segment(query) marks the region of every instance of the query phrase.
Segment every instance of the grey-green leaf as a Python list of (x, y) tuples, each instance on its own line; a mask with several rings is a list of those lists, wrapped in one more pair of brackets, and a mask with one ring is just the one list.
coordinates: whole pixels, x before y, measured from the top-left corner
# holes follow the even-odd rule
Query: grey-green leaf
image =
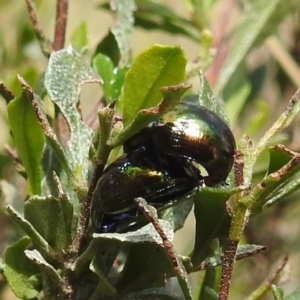
[(73, 185), (80, 189), (85, 189), (87, 184), (88, 156), (92, 133), (92, 130), (83, 123), (80, 115), (76, 107), (82, 84), (90, 82), (90, 83), (101, 82), (101, 79), (95, 71), (83, 61), (80, 55), (70, 46), (68, 48), (52, 53), (50, 57), (48, 66), (45, 75), (45, 86), (50, 97), (59, 107), (67, 122), (70, 128), (71, 137), (68, 143), (68, 159), (74, 173)]
[(4, 264), (3, 268), (5, 277), (16, 296), (22, 299), (35, 299), (39, 293), (39, 290), (30, 282), (29, 278), (34, 275), (40, 273), (39, 268), (35, 265), (26, 257), (24, 253), (25, 249), (30, 245), (31, 239), (27, 236), (23, 236), (19, 241), (12, 245), (7, 248), (4, 254)]
[(39, 252), (35, 249), (33, 250), (26, 250), (24, 251), (27, 258), (31, 261), (41, 269), (43, 273), (47, 274), (51, 279), (53, 285), (58, 291), (62, 288), (63, 280), (53, 266), (47, 262)]
[(130, 57), (130, 40), (133, 28), (134, 22), (133, 12), (136, 8), (134, 0), (115, 0), (111, 6), (112, 10), (116, 11), (116, 24), (111, 30), (114, 35), (118, 45), (121, 54), (121, 58), (127, 63)]
[(72, 230), (73, 206), (67, 199), (57, 199), (51, 196), (45, 197), (40, 197), (34, 196), (28, 200), (25, 204), (24, 215), (27, 220), (31, 223), (45, 240), (54, 248), (63, 249), (70, 245), (72, 240), (71, 234)]
[(19, 227), (23, 229), (25, 233), (29, 235), (32, 241), (38, 249), (42, 251), (43, 253), (47, 253), (48, 255), (53, 256), (54, 254), (53, 250), (47, 242), (32, 225), (32, 224), (25, 219), (21, 216), (19, 214), (12, 206), (8, 205), (7, 207), (7, 211), (13, 220), (17, 223)]

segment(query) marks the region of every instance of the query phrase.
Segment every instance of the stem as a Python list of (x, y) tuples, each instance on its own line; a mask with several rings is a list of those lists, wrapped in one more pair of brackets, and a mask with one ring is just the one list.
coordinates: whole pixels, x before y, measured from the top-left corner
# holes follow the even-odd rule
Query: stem
[(234, 262), (235, 262), (235, 257), (238, 244), (239, 241), (235, 241), (228, 239), (227, 246), (224, 254), (223, 254), (221, 258), (222, 264), (222, 273), (220, 285), (220, 289), (218, 297), (218, 300), (226, 300), (228, 299), (231, 280)]
[(286, 257), (284, 257), (280, 264), (277, 267), (274, 273), (272, 274), (246, 299), (249, 300), (257, 300), (261, 298), (264, 294), (270, 290), (272, 284), (277, 282), (280, 278), (282, 276), (282, 272), (287, 263), (288, 259), (287, 255)]
[(37, 17), (37, 15), (34, 3), (30, 0), (25, 0), (29, 14), (29, 15), (37, 40), (44, 55), (47, 57), (49, 56), (52, 50), (52, 46), (50, 42), (46, 37), (43, 31), (40, 23)]
[(52, 44), (53, 50), (55, 51), (59, 50), (63, 48), (65, 43), (66, 29), (68, 13), (68, 0), (57, 0), (56, 13), (55, 29), (54, 40)]
[[(232, 218), (229, 234), (229, 236), (224, 254), (221, 256), (222, 266), (222, 272), (221, 277), (220, 288), (218, 298), (220, 300), (227, 300), (229, 295), (229, 291), (231, 282), (233, 267), (236, 259), (236, 254), (238, 246), (239, 241), (242, 234), (247, 216), (247, 207), (238, 201), (246, 194), (250, 192), (247, 190), (233, 196), (234, 202), (234, 212)], [(234, 159), (234, 172), (235, 178), (234, 185), (239, 186), (244, 184), (244, 156), (240, 151), (236, 151)]]
[(191, 293), (190, 287), (188, 281), (187, 274), (181, 262), (179, 261), (176, 253), (172, 243), (168, 238), (158, 221), (156, 211), (153, 207), (149, 206), (143, 198), (138, 198), (134, 199), (137, 204), (138, 208), (142, 211), (145, 216), (152, 224), (158, 234), (161, 238), (164, 246), (171, 260), (181, 288), (185, 298), (185, 299), (193, 300)]
[(88, 230), (88, 226), (90, 217), (90, 209), (92, 197), (99, 178), (101, 177), (104, 168), (104, 164), (100, 162), (96, 162), (96, 166), (87, 194), (85, 198), (81, 203), (81, 212), (78, 224), (77, 232), (73, 242), (73, 250), (77, 257), (78, 257), (79, 253), (80, 250), (84, 240), (84, 238), (87, 234)]
[(0, 94), (5, 100), (7, 105), (11, 100), (13, 100), (15, 96), (14, 95), (12, 91), (6, 86), (5, 85), (3, 82), (0, 82)]

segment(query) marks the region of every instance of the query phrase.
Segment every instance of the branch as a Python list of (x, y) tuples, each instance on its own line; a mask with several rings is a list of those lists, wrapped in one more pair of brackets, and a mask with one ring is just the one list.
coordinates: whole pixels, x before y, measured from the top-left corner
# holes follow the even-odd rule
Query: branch
[(0, 82), (0, 94), (5, 100), (7, 105), (13, 98), (14, 100), (14, 95), (12, 91), (6, 86), (5, 85), (3, 82)]
[(96, 168), (95, 168), (89, 189), (85, 198), (82, 202), (81, 205), (81, 211), (78, 224), (77, 232), (73, 242), (73, 249), (75, 256), (79, 257), (79, 252), (84, 241), (85, 236), (87, 235), (90, 216), (90, 210), (91, 202), (94, 190), (95, 190), (98, 180), (101, 176), (104, 168), (104, 164), (100, 162), (96, 162)]
[(64, 47), (66, 34), (66, 29), (68, 13), (68, 0), (57, 0), (56, 13), (55, 29), (54, 40), (52, 44), (53, 50), (56, 51), (61, 49)]
[(30, 0), (25, 0), (29, 14), (30, 19), (33, 26), (34, 32), (36, 36), (38, 42), (43, 53), (46, 57), (48, 57), (52, 51), (52, 46), (50, 42), (46, 37), (43, 32), (41, 25), (37, 17), (37, 15), (34, 3)]

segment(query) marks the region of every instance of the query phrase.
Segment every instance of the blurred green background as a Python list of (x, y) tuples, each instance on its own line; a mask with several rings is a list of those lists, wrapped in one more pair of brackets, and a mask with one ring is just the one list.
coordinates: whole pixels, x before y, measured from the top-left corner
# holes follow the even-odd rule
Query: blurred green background
[[(276, 33), (250, 52), (238, 71), (232, 83), (233, 87), (241, 76), (244, 83), (235, 95), (235, 98), (243, 98), (242, 105), (234, 101), (234, 97), (226, 99), (226, 91), (222, 94), (226, 104), (225, 109), (228, 113), (237, 142), (246, 131), (255, 142), (283, 111), (295, 89), (296, 85), (300, 85), (300, 13), (299, 7), (293, 14), (286, 18), (282, 24), (276, 29)], [(264, 280), (270, 275), (285, 254), (290, 258), (286, 268), (286, 277), (281, 280), (286, 295), (299, 286), (300, 278), (300, 215), (299, 193), (295, 193), (285, 201), (274, 206), (251, 219), (245, 231), (244, 241), (268, 246), (269, 251), (236, 263), (233, 276), (231, 299), (244, 299)], [(47, 60), (43, 55), (35, 38), (28, 15), (25, 1), (9, 0), (0, 0), (0, 79), (18, 95), (20, 91), (16, 78), (17, 74), (21, 74), (32, 86), (47, 66)], [(239, 6), (233, 1), (215, 1), (201, 26), (212, 32), (212, 43), (211, 47), (212, 63), (203, 66), (197, 60), (203, 49), (198, 42), (186, 36), (172, 34), (158, 30), (149, 31), (141, 28), (134, 28), (131, 44), (133, 56), (154, 43), (180, 45), (184, 50), (190, 63), (188, 68), (193, 69), (195, 65), (207, 68), (206, 75), (213, 88), (231, 45), (232, 36), (239, 26), (241, 16)], [(26, 192), (25, 180), (16, 172), (14, 162), (6, 155), (5, 144), (13, 145), (9, 132), (4, 98), (0, 98), (0, 169), (1, 173), (0, 252), (1, 254), (7, 245), (23, 234), (9, 219), (3, 209), (7, 202), (11, 202), (21, 211)], [(75, 0), (70, 2), (66, 45), (70, 42), (77, 29), (85, 22), (88, 30), (88, 48), (84, 55), (88, 63), (100, 40), (105, 36), (108, 30), (115, 23), (112, 14), (100, 8), (101, 1), (92, 0), (87, 2)], [(46, 36), (52, 41), (54, 33), (55, 3), (51, 1), (36, 1), (38, 16)], [(177, 232), (175, 238), (175, 247), (180, 254), (188, 254), (193, 245), (194, 233), (194, 220), (192, 212), (183, 229)], [(94, 108), (101, 95), (101, 91), (98, 85), (87, 85), (81, 95), (84, 118), (95, 117)], [(278, 142), (283, 143), (295, 151), (300, 150), (300, 116), (298, 116), (286, 132), (278, 137)], [(156, 1), (164, 4), (181, 17), (191, 19), (188, 1)], [(16, 299), (0, 275), (0, 299), (7, 300)], [(262, 177), (266, 168), (267, 158), (265, 152), (256, 167), (256, 180)], [(202, 276), (201, 272), (190, 276), (196, 290)], [(196, 93), (199, 86), (198, 75), (191, 77), (188, 81), (193, 84), (193, 89)], [(18, 194), (11, 198), (10, 187), (9, 183), (17, 188)], [(261, 299), (273, 299), (269, 294)], [(232, 108), (241, 105), (239, 111)], [(200, 34), (195, 30), (194, 35)]]

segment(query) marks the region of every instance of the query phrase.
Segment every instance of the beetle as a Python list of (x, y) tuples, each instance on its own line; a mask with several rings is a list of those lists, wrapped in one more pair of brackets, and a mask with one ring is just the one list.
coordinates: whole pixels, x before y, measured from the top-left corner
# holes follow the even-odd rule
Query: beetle
[[(134, 198), (141, 197), (157, 208), (173, 202), (193, 192), (195, 188), (205, 185), (214, 186), (225, 181), (232, 167), (235, 148), (235, 139), (228, 125), (215, 113), (203, 107), (188, 103), (181, 103), (159, 120), (153, 122), (124, 142), (123, 147), (125, 155), (114, 162), (106, 169), (97, 184), (92, 201), (91, 214), (92, 222), (96, 232), (113, 232), (118, 231), (124, 221), (137, 216), (138, 212)], [(199, 169), (197, 164), (203, 165), (209, 175), (204, 178)]]
[(138, 213), (134, 199), (140, 197), (145, 199), (147, 203), (156, 207), (160, 207), (192, 192), (194, 188), (201, 186), (202, 176), (197, 168), (180, 159), (172, 158), (166, 163), (172, 163), (172, 168), (170, 167), (170, 172), (165, 170), (160, 172), (159, 168), (150, 167), (145, 165), (135, 157), (132, 161), (127, 156), (123, 156), (108, 166), (98, 181), (92, 198), (91, 217), (93, 226), (96, 232), (112, 232), (117, 231), (119, 225), (125, 219), (132, 217), (136, 217)]
[(145, 128), (127, 140), (123, 146), (124, 152), (131, 156), (140, 156), (142, 152), (144, 155), (143, 160), (146, 164), (148, 160), (153, 161), (153, 156), (156, 156), (157, 162), (160, 162), (161, 168), (164, 168), (163, 162), (166, 160), (166, 156), (170, 156), (188, 160), (204, 167), (209, 175), (205, 179), (205, 185), (212, 186), (224, 182), (228, 176), (233, 164), (234, 151), (236, 147), (234, 137), (230, 128), (218, 115), (204, 107), (195, 105), (190, 103), (180, 103), (170, 112), (165, 115), (158, 121), (153, 122)]

